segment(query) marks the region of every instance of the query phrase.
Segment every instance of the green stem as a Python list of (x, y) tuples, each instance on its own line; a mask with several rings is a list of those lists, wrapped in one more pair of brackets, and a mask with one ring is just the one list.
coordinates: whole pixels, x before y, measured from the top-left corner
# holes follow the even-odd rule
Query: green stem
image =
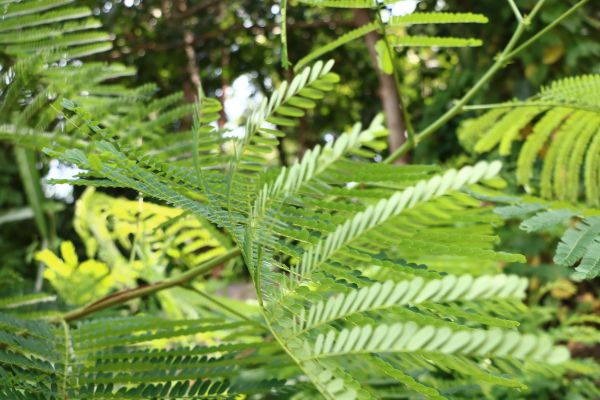
[(261, 281), (261, 274), (260, 265), (262, 264), (262, 260), (263, 250), (261, 246), (258, 251), (257, 262), (257, 266), (254, 271), (255, 283), (255, 287), (257, 295), (257, 299), (261, 308), (264, 304), (263, 299)]
[(132, 265), (135, 259), (138, 243), (140, 241), (142, 232), (141, 225), (141, 221), (143, 209), (143, 197), (142, 193), (138, 193), (138, 208), (136, 218), (136, 225), (134, 238), (131, 247), (131, 252), (129, 258), (129, 264)]
[(65, 399), (67, 399), (67, 387), (70, 365), (70, 357), (69, 350), (71, 347), (71, 343), (70, 336), (69, 327), (66, 321), (62, 320), (61, 323), (63, 327), (64, 338), (65, 346), (64, 363), (62, 391)]
[(195, 278), (208, 272), (227, 261), (240, 255), (240, 250), (235, 248), (184, 273), (176, 277), (149, 285), (127, 290), (110, 295), (99, 300), (67, 313), (57, 318), (54, 322), (62, 320), (69, 322), (79, 319), (91, 314), (133, 299), (153, 294), (159, 291), (176, 286), (180, 286)]
[(504, 61), (500, 56), (492, 66), (466, 94), (449, 110), (416, 136), (413, 144), (407, 142), (384, 160), (385, 163), (391, 163), (402, 156), (412, 148), (417, 146), (421, 142), (436, 132), (457, 114), (461, 111), (462, 107), (467, 104), (488, 81), (494, 76), (496, 72), (502, 68)]
[(317, 389), (326, 399), (335, 400), (330, 396), (326, 390), (323, 390), (323, 386), (318, 379), (318, 377), (315, 377), (311, 372), (306, 366), (301, 359), (298, 358), (293, 351), (289, 348), (288, 343), (285, 339), (280, 336), (276, 330), (272, 325), (265, 308), (261, 305), (261, 312), (269, 330), (279, 345), (310, 380)]
[(31, 150), (25, 149), (17, 146), (14, 150), (17, 164), (26, 196), (34, 215), (34, 219), (38, 230), (43, 240), (49, 240), (49, 232), (43, 205), (44, 201), (44, 197), (40, 183), (40, 176), (35, 165), (35, 153)]
[[(547, 32), (589, 1), (590, 0), (581, 0), (541, 31), (516, 49), (513, 50), (524, 31), (531, 21), (531, 15), (521, 21), (507, 45), (491, 67), (488, 70), (476, 83), (453, 107), (422, 131), (415, 136), (414, 143), (406, 142), (404, 145), (397, 149), (384, 160), (385, 163), (392, 163), (423, 141), (443, 127), (446, 123), (463, 110), (463, 108), (479, 91), (489, 80), (513, 58)], [(536, 14), (543, 3), (543, 0), (533, 9), (532, 16)]]
[[(55, 242), (55, 237), (53, 225), (49, 214), (46, 213), (44, 205), (45, 199), (41, 184), (41, 178), (35, 164), (36, 164), (35, 153), (33, 150), (27, 149), (20, 147), (15, 147), (14, 151), (21, 179), (28, 202), (33, 212), (34, 220), (42, 241), (42, 248), (54, 248)], [(39, 262), (37, 270), (35, 284), (35, 290), (39, 292), (42, 288), (43, 282), (44, 265)]]
[(539, 0), (535, 5), (531, 12), (525, 17), (526, 21), (525, 21), (527, 25), (532, 21), (543, 6), (545, 4), (546, 0)]
[(194, 292), (214, 304), (220, 308), (237, 317), (243, 320), (257, 325), (266, 329), (264, 325), (257, 321), (252, 319), (237, 311), (203, 291), (196, 288), (191, 285), (187, 285), (183, 287)]
[(590, 0), (581, 0), (576, 4), (560, 16), (550, 24), (541, 30), (513, 51), (506, 55), (507, 58), (513, 58), (527, 48), (541, 37), (563, 21), (563, 20), (571, 15), (588, 2)]
[(523, 20), (523, 17), (514, 1), (515, 0), (508, 0), (510, 6), (514, 13), (516, 18), (519, 23)]

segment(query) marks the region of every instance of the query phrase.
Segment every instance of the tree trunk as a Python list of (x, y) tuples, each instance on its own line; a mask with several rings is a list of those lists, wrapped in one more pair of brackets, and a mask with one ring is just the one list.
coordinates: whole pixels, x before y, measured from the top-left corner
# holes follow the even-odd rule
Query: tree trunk
[[(403, 116), (401, 103), (393, 75), (385, 74), (379, 67), (377, 62), (376, 43), (381, 37), (379, 33), (374, 31), (369, 33), (365, 36), (365, 40), (372, 62), (377, 73), (379, 84), (378, 92), (386, 118), (389, 131), (389, 149), (391, 153), (406, 141), (406, 124)], [(357, 8), (354, 12), (354, 19), (357, 26), (361, 26), (372, 22), (367, 10)], [(407, 157), (405, 156), (396, 161), (396, 163), (407, 163)]]
[(222, 47), (221, 52), (221, 70), (222, 68), (221, 77), (221, 94), (218, 98), (222, 106), (220, 113), (219, 111), (220, 117), (218, 123), (218, 128), (223, 129), (227, 121), (227, 117), (225, 111), (225, 103), (228, 89), (230, 85), (228, 77), (228, 67), (230, 60), (230, 52)]
[[(201, 86), (200, 72), (197, 63), (196, 50), (195, 52), (194, 43), (195, 40), (193, 31), (189, 27), (185, 26), (186, 22), (182, 20), (184, 27), (182, 36), (183, 36), (184, 49), (187, 60), (186, 70), (189, 76), (189, 81), (191, 85), (187, 85), (183, 88), (189, 102), (194, 102), (196, 99), (198, 91)], [(188, 4), (186, 0), (178, 0), (178, 10), (180, 14), (185, 14), (188, 10)]]

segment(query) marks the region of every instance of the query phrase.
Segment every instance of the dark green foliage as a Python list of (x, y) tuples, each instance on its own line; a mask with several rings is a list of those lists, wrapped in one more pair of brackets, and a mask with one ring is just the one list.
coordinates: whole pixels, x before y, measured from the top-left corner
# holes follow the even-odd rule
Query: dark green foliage
[[(199, 91), (197, 104), (184, 104), (180, 94), (154, 98), (155, 86), (127, 87), (117, 79), (134, 72), (123, 66), (76, 62), (72, 59), (105, 49), (105, 33), (68, 33), (86, 12), (62, 7), (64, 1), (36, 0), (7, 4), (0, 30), (23, 32), (22, 40), (7, 34), (6, 57), (13, 61), (3, 81), (0, 137), (79, 167), (83, 172), (71, 183), (101, 187), (126, 188), (180, 209), (226, 232), (241, 255), (256, 293), (258, 320), (208, 298), (233, 316), (208, 311), (202, 319), (173, 320), (154, 315), (96, 317), (72, 324), (73, 314), (28, 315), (17, 306), (49, 300), (47, 295), (0, 300), (0, 394), (6, 398), (230, 398), (236, 395), (289, 398), (363, 399), (388, 397), (469, 398), (498, 394), (516, 398), (539, 380), (581, 379), (582, 393), (594, 395), (595, 363), (574, 361), (562, 341), (568, 338), (530, 319), (526, 299), (527, 279), (503, 272), (505, 264), (526, 262), (523, 255), (497, 250), (496, 229), (503, 221), (483, 199), (494, 200), (494, 189), (502, 186), (500, 161), (482, 161), (457, 169), (426, 165), (393, 165), (373, 161), (386, 149), (387, 131), (379, 115), (367, 127), (359, 123), (326, 144), (307, 150), (299, 160), (282, 167), (276, 161), (285, 129), (293, 129), (304, 115), (337, 87), (339, 77), (332, 71), (333, 61), (313, 63), (279, 86), (250, 113), (241, 135), (232, 135), (215, 126), (222, 106)], [(566, 233), (556, 253), (557, 263), (571, 266), (582, 259), (576, 270), (587, 277), (598, 275), (598, 217), (564, 207), (542, 205), (513, 205), (503, 213), (513, 217), (542, 210), (522, 225), (529, 231), (544, 229), (577, 215), (586, 218)], [(475, 150), (487, 151), (499, 143), (504, 154), (521, 129), (551, 105), (538, 103), (522, 112), (510, 111), (510, 120), (495, 113), (478, 120), (492, 131), (476, 142)], [(539, 101), (557, 101), (563, 109), (574, 96), (586, 105), (588, 86), (570, 80), (543, 91)], [(470, 14), (415, 15), (391, 20), (389, 25), (485, 21), (482, 16)], [(393, 44), (438, 45), (471, 45), (477, 42), (414, 36), (395, 38)], [(592, 153), (591, 173), (594, 179), (594, 148), (585, 146), (594, 133), (580, 117), (573, 123), (585, 130), (586, 142), (575, 145), (576, 168), (587, 150)], [(311, 6), (374, 7), (372, 1), (307, 1)], [(569, 179), (569, 196), (576, 200), (580, 184)], [(590, 204), (594, 205), (593, 189), (585, 182)], [(464, 136), (472, 139), (477, 135), (466, 129)], [(580, 336), (595, 337), (595, 328)], [(58, 30), (59, 40), (48, 40)], [(75, 25), (86, 29), (94, 23)]]
[[(8, 314), (0, 314), (2, 352), (0, 353), (3, 379), (0, 384), (0, 397), (8, 399), (21, 398), (26, 399), (93, 398), (146, 399), (150, 397), (207, 399), (232, 397), (239, 393), (250, 394), (276, 392), (283, 382), (276, 378), (278, 368), (286, 367), (289, 363), (276, 345), (258, 341), (252, 324), (212, 318), (202, 320), (170, 321), (154, 317), (135, 317), (100, 319), (70, 327), (64, 324), (58, 326), (36, 321), (21, 320)], [(213, 335), (215, 331), (236, 339), (233, 343), (224, 338), (217, 346), (194, 347), (187, 344), (196, 334)], [(257, 377), (263, 376), (264, 381), (245, 382), (240, 369)], [(162, 349), (158, 340), (180, 341), (176, 348)]]

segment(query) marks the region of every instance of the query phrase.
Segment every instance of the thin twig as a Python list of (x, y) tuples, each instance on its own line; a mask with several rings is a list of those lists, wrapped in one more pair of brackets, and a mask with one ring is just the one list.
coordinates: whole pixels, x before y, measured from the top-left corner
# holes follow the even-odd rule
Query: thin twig
[(412, 143), (414, 140), (415, 132), (408, 111), (405, 106), (402, 97), (402, 92), (400, 74), (400, 68), (397, 62), (397, 58), (388, 38), (387, 34), (386, 25), (383, 21), (381, 14), (381, 10), (377, 10), (377, 20), (381, 31), (382, 39), (383, 40), (392, 65), (394, 80), (398, 97), (399, 106), (400, 106), (403, 117), (406, 130), (406, 137), (407, 141)]
[(191, 285), (186, 285), (182, 287), (189, 290), (190, 290), (203, 297), (220, 308), (237, 317), (243, 320), (260, 326), (266, 329), (266, 326), (259, 322), (250, 318), (228, 306), (214, 297), (199, 289)]
[(523, 20), (523, 17), (517, 6), (514, 1), (515, 0), (508, 0), (508, 1), (513, 12), (514, 13), (517, 20), (520, 24)]
[(586, 4), (590, 0), (581, 0), (576, 4), (556, 19), (551, 23), (537, 33), (516, 49), (505, 56), (511, 58), (513, 58), (527, 48), (545, 34), (559, 24), (566, 18), (575, 12), (580, 8)]
[(70, 332), (68, 324), (64, 320), (61, 321), (63, 328), (65, 353), (64, 354), (64, 368), (63, 373), (64, 375), (62, 385), (62, 391), (66, 400), (67, 396), (67, 387), (70, 365), (70, 349), (71, 347)]
[(525, 19), (525, 23), (528, 24), (532, 21), (543, 6), (545, 4), (546, 0), (539, 0), (535, 5), (531, 12), (527, 15)]
[(287, 4), (286, 0), (280, 0), (280, 17), (281, 19), (280, 24), (281, 46), (282, 44), (281, 55), (281, 59), (282, 67), (287, 70), (290, 65), (288, 57), (287, 29)]
[(142, 230), (141, 229), (141, 221), (143, 209), (143, 194), (138, 192), (138, 208), (136, 218), (136, 225), (134, 238), (131, 246), (131, 250), (129, 260), (129, 264), (132, 265), (135, 259), (136, 252), (137, 246), (138, 248), (138, 243), (141, 239)]

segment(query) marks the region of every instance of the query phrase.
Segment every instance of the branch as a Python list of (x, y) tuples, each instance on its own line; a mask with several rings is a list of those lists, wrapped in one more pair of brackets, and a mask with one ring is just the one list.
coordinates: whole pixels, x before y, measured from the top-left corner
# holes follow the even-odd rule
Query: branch
[(523, 18), (514, 0), (508, 0), (509, 3), (512, 10), (515, 15), (516, 18), (519, 23), (522, 22)]
[(280, 19), (281, 17), (280, 27), (281, 43), (282, 47), (281, 52), (281, 61), (283, 69), (288, 69), (290, 65), (288, 57), (287, 29), (287, 4), (286, 0), (280, 0)]
[(408, 141), (402, 146), (392, 153), (384, 162), (391, 163), (402, 156), (441, 128), (451, 119), (464, 109), (463, 108), (493, 76), (518, 54), (529, 46), (547, 32), (588, 2), (590, 0), (581, 0), (550, 24), (520, 46), (514, 50), (525, 29), (530, 23), (532, 18), (539, 10), (545, 0), (541, 0), (536, 6), (530, 15), (520, 21), (517, 28), (509, 42), (493, 64), (488, 70), (466, 94), (449, 110), (421, 132), (416, 135), (413, 142)]
[(212, 270), (227, 261), (241, 254), (240, 249), (236, 248), (226, 253), (204, 263), (176, 277), (133, 289), (128, 289), (105, 297), (99, 300), (72, 311), (66, 313), (50, 321), (57, 322), (63, 321), (70, 322), (84, 317), (88, 315), (125, 302), (137, 298), (153, 294), (159, 291), (184, 284), (198, 276), (202, 275)]
[(564, 13), (558, 18), (544, 28), (520, 46), (518, 48), (506, 55), (507, 58), (513, 58), (527, 48), (533, 43), (546, 33), (551, 30), (565, 19), (575, 12), (590, 0), (581, 0), (576, 4)]

